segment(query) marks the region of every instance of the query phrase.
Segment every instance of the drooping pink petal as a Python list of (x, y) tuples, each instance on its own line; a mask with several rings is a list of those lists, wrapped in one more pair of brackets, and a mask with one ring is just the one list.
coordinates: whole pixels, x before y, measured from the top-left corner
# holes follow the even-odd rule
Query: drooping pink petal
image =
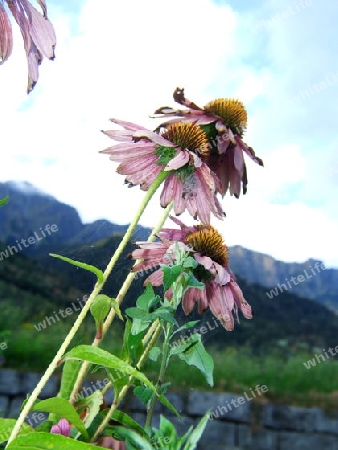
[(233, 331), (234, 327), (234, 321), (232, 313), (228, 306), (221, 287), (213, 281), (207, 284), (207, 290), (209, 302), (210, 309), (213, 314), (222, 324), (228, 331)]
[(11, 54), (13, 45), (12, 28), (11, 23), (6, 11), (2, 2), (0, 2), (0, 64), (2, 64), (8, 59)]
[(194, 306), (198, 299), (199, 293), (195, 292), (198, 291), (196, 288), (190, 288), (186, 292), (182, 301), (182, 307), (185, 314), (186, 315), (187, 315), (191, 314), (194, 308)]
[(55, 56), (54, 51), (56, 44), (56, 37), (55, 33), (54, 28), (50, 21), (39, 12), (27, 1), (27, 8), (29, 8), (31, 15), (31, 30), (30, 34), (36, 46), (43, 55), (49, 59), (54, 59)]
[(250, 319), (252, 319), (253, 315), (251, 306), (248, 303), (244, 298), (242, 291), (238, 285), (234, 280), (231, 280), (229, 286), (233, 294), (235, 301), (239, 308), (242, 312), (245, 318)]
[(162, 269), (158, 269), (150, 275), (147, 279), (144, 284), (150, 283), (154, 286), (161, 286), (163, 283), (163, 273)]

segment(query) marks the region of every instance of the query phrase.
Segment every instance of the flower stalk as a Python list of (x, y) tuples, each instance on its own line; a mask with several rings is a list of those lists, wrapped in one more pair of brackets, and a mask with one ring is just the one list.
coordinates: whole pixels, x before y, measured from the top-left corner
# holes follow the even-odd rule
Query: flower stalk
[(56, 368), (59, 364), (63, 356), (86, 316), (93, 302), (103, 287), (107, 279), (130, 239), (136, 227), (141, 216), (155, 192), (169, 173), (161, 172), (150, 187), (145, 196), (137, 212), (121, 242), (107, 266), (103, 274), (103, 282), (97, 282), (90, 296), (73, 325), (71, 329), (46, 371), (33, 391), (20, 414), (9, 438), (7, 446), (14, 440), (19, 432), (22, 425), (31, 408)]

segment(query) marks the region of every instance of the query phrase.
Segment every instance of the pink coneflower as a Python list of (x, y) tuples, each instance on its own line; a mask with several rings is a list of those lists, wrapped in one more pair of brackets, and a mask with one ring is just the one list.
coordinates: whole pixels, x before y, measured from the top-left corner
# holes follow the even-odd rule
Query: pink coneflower
[[(47, 16), (47, 8), (45, 0), (37, 0), (42, 10), (42, 14), (27, 0), (4, 0), (20, 28), (24, 42), (24, 48), (27, 56), (28, 66), (28, 83), (27, 92), (29, 93), (34, 87), (38, 80), (39, 75), (38, 68), (42, 61), (44, 56), (50, 59), (54, 59), (54, 50), (56, 43), (56, 38), (53, 26)], [(11, 23), (2, 0), (0, 0), (0, 64), (4, 63), (11, 54), (13, 45), (13, 40)]]
[(113, 122), (122, 126), (124, 130), (117, 130), (103, 131), (106, 135), (115, 140), (122, 142), (100, 152), (110, 155), (110, 159), (120, 163), (116, 171), (126, 176), (126, 181), (131, 185), (140, 185), (142, 190), (147, 190), (161, 172), (168, 172), (160, 199), (161, 206), (165, 207), (174, 200), (174, 211), (177, 216), (187, 210), (195, 219), (199, 218), (204, 223), (210, 223), (210, 212), (222, 220), (224, 214), (221, 206), (216, 196), (221, 188), (217, 177), (201, 159), (202, 155), (206, 155), (209, 151), (209, 146), (205, 132), (199, 127), (192, 123), (176, 123), (169, 126), (162, 134), (158, 134), (132, 123), (112, 119)]
[(219, 178), (221, 185), (221, 192), (223, 197), (229, 188), (230, 194), (238, 198), (242, 187), (245, 195), (247, 188), (247, 176), (243, 153), (245, 153), (259, 165), (263, 165), (262, 160), (255, 156), (253, 149), (243, 142), (242, 137), (247, 125), (247, 113), (242, 102), (235, 99), (221, 98), (210, 102), (203, 108), (201, 108), (189, 100), (184, 97), (184, 89), (177, 88), (174, 93), (174, 100), (188, 108), (185, 110), (177, 110), (167, 107), (161, 108), (154, 112), (161, 117), (168, 117), (177, 116), (162, 124), (159, 128), (167, 126), (178, 121), (184, 121), (193, 122), (201, 127), (206, 132), (210, 145), (211, 150), (208, 154), (203, 156), (202, 159)]
[(62, 435), (66, 437), (70, 437), (70, 425), (68, 421), (66, 419), (62, 418), (56, 425), (53, 425), (50, 432), (54, 434), (58, 434)]
[[(169, 264), (168, 253), (173, 258), (173, 250), (178, 243), (189, 251), (199, 265), (193, 271), (196, 278), (205, 284), (205, 288), (201, 290), (193, 287), (188, 289), (183, 298), (182, 306), (186, 315), (191, 313), (196, 302), (198, 306), (198, 313), (202, 313), (209, 307), (213, 314), (229, 332), (234, 329), (234, 316), (238, 319), (238, 308), (242, 311), (244, 318), (252, 319), (252, 311), (250, 306), (246, 301), (240, 288), (236, 282), (235, 277), (229, 266), (228, 249), (224, 243), (221, 235), (211, 225), (197, 225), (189, 227), (176, 219), (172, 218), (182, 229), (163, 229), (159, 235), (160, 241), (152, 243), (146, 242), (136, 242), (141, 247), (131, 253), (133, 259), (143, 259), (144, 261), (134, 266), (133, 271), (144, 271), (161, 264)], [(145, 284), (149, 282), (155, 286), (160, 286), (163, 281), (163, 269), (158, 269), (147, 278)]]

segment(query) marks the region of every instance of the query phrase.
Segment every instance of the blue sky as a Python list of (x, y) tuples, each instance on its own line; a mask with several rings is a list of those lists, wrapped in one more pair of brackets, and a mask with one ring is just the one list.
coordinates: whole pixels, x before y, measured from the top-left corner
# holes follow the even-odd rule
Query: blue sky
[[(159, 106), (173, 105), (172, 93), (177, 86), (184, 87), (187, 97), (202, 105), (215, 98), (232, 97), (241, 99), (247, 107), (249, 119), (245, 140), (265, 162), (264, 170), (247, 160), (249, 182), (247, 195), (237, 200), (226, 196), (222, 201), (228, 217), (222, 222), (212, 222), (223, 234), (227, 245), (241, 245), (286, 261), (303, 261), (311, 257), (323, 260), (328, 266), (338, 267), (336, 236), (338, 223), (337, 200), (338, 169), (337, 146), (338, 89), (337, 30), (338, 3), (328, 0), (265, 1), (233, 0), (174, 0), (170, 3), (152, 0), (137, 1), (94, 0), (48, 1), (50, 19), (55, 26), (57, 37), (56, 58), (54, 62), (44, 61), (40, 69), (40, 80), (28, 98), (25, 94), (27, 71), (20, 33), (16, 29), (13, 56), (0, 68), (2, 141), (2, 158), (0, 180), (26, 180), (78, 209), (85, 222), (104, 217), (118, 223), (127, 223), (144, 194), (137, 188), (127, 189), (115, 171), (116, 165), (97, 152), (113, 143), (99, 131), (111, 128), (109, 117), (132, 121), (154, 128), (154, 122), (147, 117)], [(148, 226), (154, 225), (154, 217), (161, 212), (155, 200), (140, 222)]]

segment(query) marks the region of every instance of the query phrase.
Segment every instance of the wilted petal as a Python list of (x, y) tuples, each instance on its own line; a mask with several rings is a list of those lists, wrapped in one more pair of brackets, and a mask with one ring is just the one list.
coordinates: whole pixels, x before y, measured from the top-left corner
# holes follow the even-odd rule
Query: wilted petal
[(55, 32), (53, 26), (50, 21), (39, 12), (27, 1), (27, 6), (31, 13), (31, 36), (36, 46), (43, 55), (49, 59), (53, 59), (55, 56), (54, 51), (56, 43), (56, 37)]
[(242, 291), (238, 285), (234, 280), (231, 280), (230, 285), (229, 285), (234, 297), (236, 303), (239, 308), (242, 312), (245, 318), (250, 319), (252, 319), (253, 316), (251, 307), (248, 303), (244, 298)]
[(5, 10), (4, 6), (2, 2), (0, 2), (0, 64), (4, 63), (8, 58), (11, 54), (13, 44), (12, 29), (10, 20)]

